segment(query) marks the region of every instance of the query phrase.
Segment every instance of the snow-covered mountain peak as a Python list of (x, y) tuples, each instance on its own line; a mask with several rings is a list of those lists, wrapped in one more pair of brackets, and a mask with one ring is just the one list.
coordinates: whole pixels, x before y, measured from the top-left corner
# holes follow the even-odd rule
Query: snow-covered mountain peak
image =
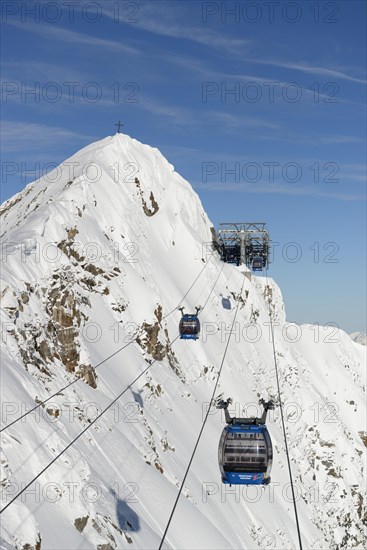
[[(367, 438), (362, 414), (365, 409), (365, 348), (352, 341), (342, 330), (287, 323), (280, 288), (268, 277), (254, 277), (244, 268), (222, 263), (212, 247), (212, 226), (196, 193), (159, 151), (120, 133), (89, 145), (2, 205), (2, 268), (0, 284), (2, 340), (2, 420), (3, 426), (77, 379), (75, 383), (1, 434), (3, 505), (45, 467), (87, 426), (87, 430), (29, 489), (3, 512), (2, 547), (21, 549), (76, 549), (157, 548), (193, 449), (224, 356), (224, 364), (217, 392), (232, 397), (235, 416), (257, 414), (259, 397), (278, 397), (269, 320), (269, 307), (274, 321), (276, 355), (304, 548), (320, 549), (365, 547), (363, 492), (359, 485), (365, 473), (364, 455)], [(218, 411), (210, 414), (166, 540), (168, 548), (297, 548), (279, 407), (268, 420), (274, 448), (272, 483), (265, 491), (228, 490), (221, 483), (217, 460), (217, 446), (224, 423)], [(198, 342), (178, 340), (179, 304), (189, 312), (200, 303), (202, 331)], [(90, 422), (148, 367), (147, 372), (128, 389), (121, 399), (92, 426)], [(238, 314), (229, 346), (229, 330), (238, 306)]]
[[(176, 262), (179, 267), (182, 263), (181, 247), (186, 246), (195, 248), (195, 258), (202, 258), (206, 242), (210, 245), (212, 238), (209, 221), (196, 194), (188, 183), (178, 174), (158, 150), (142, 144), (126, 135), (116, 134), (86, 147), (65, 161), (53, 171), (27, 187), (2, 206), (2, 236), (7, 264), (10, 268), (14, 263), (27, 264), (27, 271), (33, 270), (33, 279), (37, 280), (40, 271), (51, 276), (55, 268), (64, 269), (67, 263), (77, 266), (85, 258), (111, 268), (121, 262), (127, 263), (127, 269), (140, 270), (143, 258), (161, 265), (161, 257), (165, 255), (166, 261)], [(154, 273), (159, 281), (160, 270), (153, 269)]]
[[(112, 216), (112, 221), (118, 223), (120, 214), (131, 208), (135, 201), (147, 216), (152, 217), (167, 205), (169, 210), (184, 217), (193, 226), (196, 220), (191, 216), (199, 208), (201, 216), (205, 216), (197, 196), (187, 182), (175, 172), (173, 168), (157, 149), (141, 143), (123, 134), (117, 134), (87, 146), (44, 176), (4, 203), (1, 209), (2, 217), (2, 232), (4, 237), (10, 230), (22, 225), (25, 219), (31, 217), (35, 221), (38, 208), (48, 207), (41, 217), (59, 215), (70, 221), (70, 215), (82, 217), (85, 209), (90, 206), (97, 210), (92, 213), (88, 211), (89, 216), (98, 219)], [(109, 226), (114, 227), (109, 218)], [(60, 212), (55, 211), (59, 206)]]

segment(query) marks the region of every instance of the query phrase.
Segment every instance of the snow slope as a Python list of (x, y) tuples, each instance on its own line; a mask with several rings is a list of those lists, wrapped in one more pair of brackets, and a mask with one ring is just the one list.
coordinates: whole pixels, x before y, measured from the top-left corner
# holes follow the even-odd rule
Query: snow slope
[[(365, 412), (365, 348), (339, 329), (287, 323), (280, 290), (272, 279), (246, 275), (243, 292), (239, 295), (246, 269), (221, 263), (211, 246), (211, 224), (195, 192), (158, 151), (120, 133), (90, 145), (2, 205), (1, 341), (2, 427), (76, 378), (80, 380), (1, 434), (1, 463), (2, 507), (80, 433), (121, 392), (154, 360), (148, 371), (2, 514), (1, 549), (157, 549), (199, 432), (224, 353), (235, 310), (240, 307), (217, 392), (233, 398), (232, 414), (260, 414), (259, 397), (277, 397), (268, 309), (269, 299), (275, 325), (275, 342), (303, 544), (306, 549), (363, 548), (367, 546), (364, 493), (366, 437)], [(178, 549), (297, 549), (297, 536), (278, 407), (268, 418), (275, 453), (271, 485), (266, 488), (227, 487), (221, 484), (217, 460), (217, 447), (224, 421), (220, 411), (211, 411), (163, 547)], [(188, 311), (203, 304), (201, 337), (197, 342), (176, 340), (180, 314), (175, 308), (182, 303)], [(99, 366), (95, 366), (131, 341), (134, 333), (139, 339)]]

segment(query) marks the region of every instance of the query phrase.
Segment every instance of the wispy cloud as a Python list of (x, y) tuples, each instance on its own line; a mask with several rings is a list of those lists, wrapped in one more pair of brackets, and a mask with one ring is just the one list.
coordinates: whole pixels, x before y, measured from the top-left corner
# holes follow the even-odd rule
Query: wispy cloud
[[(251, 83), (255, 83), (264, 87), (262, 91), (265, 97), (269, 97), (271, 85), (273, 86), (274, 94), (274, 103), (279, 102), (285, 102), (281, 94), (280, 89), (289, 86), (290, 81), (281, 80), (270, 76), (262, 76), (246, 73), (229, 73), (210, 68), (210, 64), (202, 62), (198, 59), (194, 59), (178, 54), (165, 53), (159, 53), (158, 57), (178, 67), (182, 67), (188, 70), (191, 74), (196, 73), (202, 79), (215, 83), (219, 86), (223, 83), (234, 83), (238, 82), (244, 85)], [(309, 88), (305, 88), (300, 82), (294, 82), (294, 77), (291, 82), (296, 85), (304, 98), (314, 102), (315, 100), (315, 91)], [(338, 97), (337, 103), (348, 103), (360, 106), (365, 105), (361, 103)], [(329, 103), (330, 99), (329, 94), (318, 91), (318, 97), (319, 101), (325, 100)], [(246, 57), (246, 61), (253, 61)], [(218, 95), (220, 93), (218, 87)], [(204, 85), (205, 81), (201, 83)]]
[(7, 21), (7, 25), (11, 25), (26, 31), (36, 33), (37, 35), (48, 36), (67, 44), (71, 46), (75, 44), (80, 44), (118, 51), (136, 55), (141, 52), (137, 49), (127, 45), (119, 41), (115, 41), (99, 38), (94, 35), (89, 35), (69, 30), (64, 28), (46, 24), (24, 23), (15, 20)]
[(186, 126), (213, 126), (213, 124), (220, 124), (222, 130), (226, 129), (230, 130), (251, 127), (274, 129), (279, 129), (279, 126), (264, 118), (239, 115), (235, 115), (226, 112), (210, 110), (211, 111), (197, 110), (182, 107), (178, 107), (164, 103), (152, 98), (144, 98), (137, 104), (137, 107), (149, 112), (154, 115), (167, 117), (177, 124), (182, 124)]
[(247, 61), (252, 63), (273, 66), (281, 68), (294, 70), (302, 72), (334, 78), (352, 81), (361, 84), (366, 84), (367, 82), (365, 79), (358, 78), (347, 74), (340, 70), (310, 65), (300, 62), (299, 63), (293, 62), (289, 62), (277, 60), (270, 60), (254, 58), (248, 58)]
[[(199, 26), (189, 24), (185, 21), (193, 15), (188, 13), (187, 9), (184, 3), (174, 3), (174, 7), (167, 2), (163, 5), (156, 1), (152, 3), (139, 2), (139, 16), (131, 22), (127, 19), (124, 20), (124, 24), (129, 24), (134, 27), (157, 35), (186, 40), (197, 43), (226, 52), (233, 53), (241, 51), (242, 54), (248, 50), (253, 41), (236, 38), (230, 35), (217, 31), (213, 31), (203, 25)], [(115, 17), (111, 10), (106, 7), (104, 9), (105, 15), (111, 18)]]
[(320, 142), (326, 144), (338, 144), (359, 143), (364, 143), (366, 142), (366, 138), (362, 138), (357, 136), (343, 135), (338, 135), (337, 134), (333, 135), (321, 136), (319, 139)]
[[(294, 62), (272, 59), (261, 59), (250, 56), (255, 50), (255, 44), (253, 39), (234, 38), (230, 33), (225, 34), (217, 29), (214, 31), (204, 25), (198, 26), (187, 24), (188, 13), (183, 5), (177, 3), (172, 10), (167, 2), (162, 6), (158, 1), (153, 4), (141, 2), (140, 7), (140, 14), (138, 20), (131, 24), (136, 27), (158, 35), (187, 40), (201, 44), (219, 50), (223, 53), (230, 53), (237, 58), (242, 58), (246, 54), (246, 62), (267, 65), (317, 75), (321, 75), (330, 78), (342, 79), (361, 84), (366, 84), (367, 80), (348, 74), (342, 69), (317, 66), (301, 62)], [(112, 13), (106, 9), (106, 15), (112, 17)]]
[(195, 118), (192, 110), (182, 107), (178, 107), (155, 99), (150, 97), (144, 97), (136, 104), (137, 108), (142, 109), (152, 114), (160, 117), (163, 116), (169, 118), (173, 122), (180, 124), (188, 124), (196, 119)]
[(164, 36), (167, 36), (179, 39), (184, 39), (232, 53), (236, 52), (240, 49), (244, 53), (251, 43), (249, 40), (236, 39), (222, 34), (218, 32), (213, 32), (208, 29), (204, 30), (200, 27), (189, 27), (182, 25), (167, 24), (152, 20), (144, 20), (137, 24), (138, 27), (147, 31)]
[(282, 132), (267, 134), (260, 133), (252, 137), (252, 139), (257, 139), (262, 140), (265, 142), (269, 140), (285, 144), (290, 143), (300, 145), (314, 146), (331, 145), (343, 145), (357, 143), (363, 144), (367, 139), (356, 136), (334, 135), (325, 136), (314, 132), (299, 134), (292, 132), (293, 133), (286, 132)]
[(78, 145), (82, 142), (89, 141), (94, 138), (88, 135), (68, 130), (61, 127), (55, 127), (42, 124), (6, 120), (2, 122), (1, 133), (2, 151), (6, 153), (38, 151), (50, 150), (50, 147), (56, 149), (62, 144), (67, 143), (71, 140), (75, 141)]
[(239, 183), (221, 183), (223, 182), (203, 183), (202, 182), (194, 184), (195, 189), (217, 192), (223, 192), (261, 194), (273, 194), (299, 196), (314, 196), (339, 200), (344, 201), (356, 201), (365, 200), (366, 197), (359, 193), (354, 193), (339, 191), (334, 192), (322, 190), (314, 185), (293, 186), (279, 185), (274, 183), (270, 184), (267, 182), (258, 182), (257, 184)]
[(237, 129), (241, 128), (244, 129), (247, 127), (254, 127), (274, 129), (279, 129), (279, 125), (273, 123), (268, 120), (257, 117), (246, 116), (238, 115), (234, 115), (230, 113), (226, 112), (216, 111), (211, 111), (208, 113), (206, 113), (206, 118), (212, 122), (219, 122), (221, 125), (230, 129)]
[[(86, 82), (92, 79), (78, 70), (71, 68), (70, 65), (63, 65), (47, 62), (42, 62), (31, 60), (23, 60), (19, 61), (3, 61), (3, 81), (16, 80), (18, 79), (23, 82), (28, 78), (34, 80), (37, 74), (37, 81), (51, 82)], [(5, 70), (7, 74), (7, 76), (5, 80)]]

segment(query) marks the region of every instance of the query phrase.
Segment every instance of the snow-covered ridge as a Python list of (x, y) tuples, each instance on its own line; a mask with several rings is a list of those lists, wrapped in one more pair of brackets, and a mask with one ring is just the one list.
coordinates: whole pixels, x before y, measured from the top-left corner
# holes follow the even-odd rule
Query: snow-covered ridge
[(350, 336), (352, 340), (358, 343), (366, 346), (367, 344), (367, 336), (365, 333), (359, 332), (353, 332), (355, 333), (351, 333)]
[[(157, 548), (198, 434), (226, 344), (236, 305), (240, 300), (237, 320), (217, 392), (233, 397), (235, 414), (255, 414), (259, 397), (276, 397), (276, 384), (268, 321), (268, 299), (275, 320), (275, 338), (294, 479), (299, 496), (298, 508), (304, 548), (364, 548), (367, 542), (363, 526), (365, 506), (361, 481), (365, 475), (365, 350), (342, 331), (287, 324), (280, 290), (270, 278), (246, 277), (243, 294), (238, 296), (244, 277), (242, 269), (226, 264), (215, 285), (222, 264), (211, 248), (211, 224), (196, 193), (157, 150), (121, 134), (91, 144), (2, 205), (2, 266), (0, 286), (2, 335), (2, 423), (7, 424), (78, 376), (80, 381), (1, 434), (1, 479), (3, 504), (69, 444), (152, 360), (156, 360), (147, 373), (30, 488), (2, 514), (1, 547), (23, 549)], [(297, 543), (279, 412), (277, 408), (268, 422), (275, 453), (271, 484), (267, 489), (231, 490), (221, 485), (217, 460), (217, 447), (223, 423), (219, 412), (210, 415), (166, 541), (167, 548), (297, 548)], [(188, 311), (209, 299), (202, 315), (202, 333), (199, 342), (174, 341), (180, 314), (173, 308), (182, 303)], [(140, 339), (95, 369), (97, 364), (122, 347), (137, 330)], [(203, 273), (184, 299), (186, 292), (205, 265)]]

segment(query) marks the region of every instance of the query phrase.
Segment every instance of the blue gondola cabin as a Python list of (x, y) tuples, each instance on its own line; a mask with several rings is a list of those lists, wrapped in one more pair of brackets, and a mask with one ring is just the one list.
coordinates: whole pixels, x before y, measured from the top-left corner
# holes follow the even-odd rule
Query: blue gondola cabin
[(234, 424), (225, 427), (220, 438), (218, 453), (219, 463), (223, 484), (266, 484), (270, 483), (270, 474), (272, 463), (273, 454), (271, 440), (266, 426), (262, 425), (248, 425)]
[(252, 270), (255, 271), (262, 271), (264, 267), (264, 260), (262, 257), (258, 256), (259, 257), (254, 257), (252, 261)]
[(180, 320), (179, 327), (180, 339), (191, 339), (196, 340), (199, 338), (200, 328), (200, 322), (198, 318), (197, 314), (183, 314)]

